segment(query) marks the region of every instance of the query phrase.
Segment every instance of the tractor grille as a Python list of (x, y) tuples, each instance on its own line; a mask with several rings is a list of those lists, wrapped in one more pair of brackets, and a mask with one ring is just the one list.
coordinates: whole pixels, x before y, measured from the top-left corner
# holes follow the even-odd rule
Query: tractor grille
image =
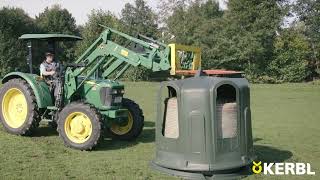
[(103, 105), (108, 107), (113, 106), (121, 105), (123, 94), (122, 89), (113, 89), (105, 87), (102, 87), (100, 91), (100, 98), (101, 102)]
[(107, 107), (111, 106), (112, 101), (111, 88), (103, 87), (104, 88), (101, 88), (100, 93), (100, 97), (101, 103), (105, 106), (109, 106)]
[(178, 114), (178, 106), (177, 99), (178, 98), (175, 97), (167, 99), (166, 105), (165, 116), (164, 126), (163, 135), (168, 138), (177, 138), (179, 137), (179, 133)]

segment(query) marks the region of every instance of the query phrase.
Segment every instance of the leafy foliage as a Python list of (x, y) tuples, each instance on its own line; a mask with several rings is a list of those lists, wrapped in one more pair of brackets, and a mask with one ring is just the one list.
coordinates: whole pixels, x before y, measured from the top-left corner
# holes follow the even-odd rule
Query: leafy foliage
[(298, 14), (300, 22), (303, 22), (305, 26), (304, 34), (308, 37), (308, 40), (310, 44), (310, 48), (312, 49), (312, 56), (310, 57), (311, 61), (309, 61), (309, 63), (312, 73), (312, 77), (319, 77), (320, 73), (320, 58), (319, 54), (320, 50), (320, 1), (314, 0), (298, 0), (295, 6), (294, 7), (295, 12)]
[[(39, 30), (38, 33), (58, 33), (65, 34), (78, 35), (79, 31), (76, 25), (76, 23), (75, 19), (70, 12), (66, 9), (61, 8), (59, 5), (53, 5), (55, 6), (45, 8), (45, 10), (36, 17), (35, 21), (37, 25)], [(56, 55), (60, 61), (68, 61), (66, 62), (74, 61), (75, 57), (75, 43), (73, 42), (61, 42), (58, 50)], [(47, 47), (43, 47), (46, 45), (41, 44), (38, 49), (39, 49), (37, 56), (38, 61), (39, 59), (44, 58), (43, 55), (44, 51), (48, 51)]]
[(275, 57), (268, 66), (269, 73), (268, 74), (272, 77), (280, 82), (300, 82), (304, 80), (309, 76), (310, 72), (308, 69), (308, 58), (311, 52), (310, 51), (308, 42), (306, 37), (297, 30), (295, 29), (287, 29), (282, 32), (281, 36), (277, 37), (274, 43), (274, 47)]
[(116, 16), (109, 11), (104, 11), (100, 9), (98, 10), (92, 10), (90, 16), (89, 14), (88, 22), (82, 27), (81, 28), (81, 34), (83, 38), (83, 41), (79, 42), (76, 50), (76, 54), (79, 56), (98, 38), (100, 34), (100, 33), (105, 29), (98, 24), (100, 24), (117, 29), (119, 26), (119, 21)]
[(25, 33), (31, 33), (35, 31), (34, 21), (21, 9), (17, 8), (9, 8), (3, 7), (5, 8), (0, 9), (0, 76), (4, 76), (5, 74), (18, 68), (18, 69), (25, 70), (26, 68), (26, 54), (25, 47), (23, 41), (18, 41), (18, 37)]
[(220, 68), (240, 70), (245, 71), (250, 74), (260, 74), (268, 61), (272, 58), (272, 52), (273, 40), (281, 19), (281, 11), (276, 1), (270, 1), (266, 0), (262, 1), (230, 0), (228, 4), (228, 10), (224, 11), (220, 10), (218, 4), (214, 1), (197, 1), (191, 2), (187, 8), (184, 4), (177, 5), (174, 12), (167, 20), (169, 32), (175, 36), (174, 41), (182, 43), (200, 45), (203, 50), (203, 64), (204, 68)]
[(121, 18), (120, 18), (122, 25), (121, 31), (133, 35), (143, 34), (147, 36), (155, 38), (159, 37), (159, 34), (157, 22), (157, 17), (154, 11), (147, 5), (145, 0), (134, 0), (134, 4), (126, 3), (124, 7), (121, 12)]
[[(150, 37), (155, 38), (159, 37), (160, 33), (158, 29), (157, 20), (157, 16), (147, 4), (145, 0), (135, 0), (133, 4), (127, 3), (124, 8), (121, 12), (121, 16), (120, 20), (121, 22), (121, 26), (120, 30), (133, 36), (137, 36), (138, 34), (142, 34)], [(151, 75), (151, 71), (146, 68), (142, 67), (131, 67), (123, 74), (124, 78), (134, 81), (141, 80), (148, 80), (149, 76)]]
[(47, 33), (59, 33), (74, 34), (78, 33), (78, 31), (75, 23), (75, 19), (70, 12), (69, 13), (67, 9), (60, 8), (62, 7), (58, 5), (55, 5), (50, 8), (49, 7), (45, 8), (45, 10), (36, 17), (36, 22), (42, 32)]

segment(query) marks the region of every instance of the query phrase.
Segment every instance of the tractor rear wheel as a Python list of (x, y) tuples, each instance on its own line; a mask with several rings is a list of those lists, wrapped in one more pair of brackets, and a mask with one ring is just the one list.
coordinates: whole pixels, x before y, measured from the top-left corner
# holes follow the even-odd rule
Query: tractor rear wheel
[(40, 120), (35, 97), (34, 93), (29, 84), (25, 80), (19, 79), (11, 79), (2, 86), (0, 93), (0, 120), (3, 126), (6, 131), (12, 134), (21, 135), (26, 135), (31, 134), (33, 130), (39, 126), (39, 122)]
[(116, 139), (125, 140), (132, 140), (136, 138), (141, 134), (144, 124), (144, 118), (143, 113), (138, 104), (131, 100), (124, 97), (122, 103), (123, 107), (128, 109), (128, 121), (125, 125), (121, 125), (114, 123), (113, 123), (109, 129), (109, 131), (112, 137)]
[(57, 122), (58, 128), (57, 128), (60, 136), (63, 140), (66, 146), (76, 149), (83, 150), (90, 150), (97, 145), (102, 138), (102, 129), (103, 127), (100, 113), (93, 107), (88, 104), (83, 103), (79, 102), (75, 102), (68, 105), (64, 108), (62, 110), (59, 114), (58, 120)]

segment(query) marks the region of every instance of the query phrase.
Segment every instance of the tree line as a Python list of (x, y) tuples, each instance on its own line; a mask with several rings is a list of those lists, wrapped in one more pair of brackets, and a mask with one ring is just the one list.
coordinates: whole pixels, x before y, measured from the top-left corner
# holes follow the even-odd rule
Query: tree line
[[(316, 0), (227, 0), (227, 9), (221, 9), (216, 0), (167, 0), (159, 1), (159, 6), (155, 11), (143, 0), (136, 0), (125, 5), (118, 17), (111, 12), (99, 9), (91, 11), (88, 17), (88, 21), (83, 25), (77, 27), (75, 19), (69, 11), (58, 5), (48, 7), (33, 19), (20, 8), (4, 7), (0, 9), (0, 77), (17, 68), (23, 69), (26, 65), (26, 48), (23, 42), (17, 40), (20, 35), (27, 33), (61, 33), (79, 35), (85, 39), (77, 43), (66, 42), (61, 45), (64, 52), (60, 58), (66, 61), (73, 61), (84, 52), (103, 30), (99, 25), (100, 23), (131, 35), (143, 34), (167, 43), (179, 43), (198, 46), (202, 48), (202, 55), (203, 69), (227, 69), (243, 71), (248, 79), (253, 82), (279, 83), (286, 82), (300, 82), (318, 79), (320, 74), (320, 61), (319, 57), (320, 47), (320, 2)], [(141, 67), (136, 68), (132, 67), (124, 74), (124, 78), (131, 80), (147, 80), (155, 74), (146, 69)], [(43, 54), (36, 54), (36, 60), (39, 64), (43, 59)]]

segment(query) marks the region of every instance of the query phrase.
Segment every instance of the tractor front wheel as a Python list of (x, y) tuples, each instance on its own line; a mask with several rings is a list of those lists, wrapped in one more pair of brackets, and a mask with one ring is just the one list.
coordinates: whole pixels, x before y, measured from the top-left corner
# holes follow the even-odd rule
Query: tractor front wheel
[(6, 131), (12, 134), (21, 135), (26, 135), (31, 134), (33, 130), (39, 126), (39, 122), (40, 120), (35, 96), (33, 91), (30, 86), (25, 80), (19, 79), (12, 79), (7, 82), (1, 87), (0, 96), (0, 120), (3, 126)]
[(90, 150), (96, 146), (102, 138), (102, 127), (103, 127), (100, 113), (93, 107), (88, 104), (79, 102), (75, 103), (72, 103), (63, 108), (59, 115), (57, 123), (58, 127), (58, 131), (60, 136), (63, 140), (66, 146), (76, 149), (83, 150)]
[(138, 104), (131, 100), (126, 98), (123, 98), (122, 104), (124, 108), (128, 109), (128, 120), (126, 124), (124, 125), (120, 125), (116, 123), (113, 123), (110, 128), (109, 131), (112, 137), (116, 139), (125, 140), (132, 140), (139, 136), (141, 134), (144, 124), (144, 118), (143, 113)]

